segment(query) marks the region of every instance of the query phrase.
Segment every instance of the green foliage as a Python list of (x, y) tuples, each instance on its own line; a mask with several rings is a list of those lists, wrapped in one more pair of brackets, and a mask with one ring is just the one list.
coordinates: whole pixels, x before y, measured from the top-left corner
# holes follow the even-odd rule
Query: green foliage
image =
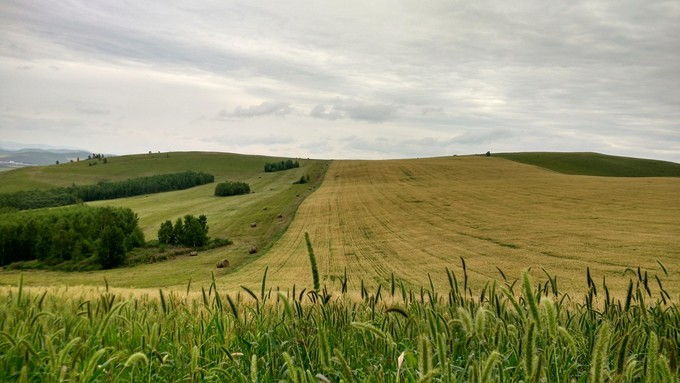
[(174, 232), (172, 223), (170, 220), (166, 220), (166, 221), (162, 223), (159, 229), (158, 234), (158, 241), (162, 244), (171, 244), (175, 242), (174, 236)]
[(93, 185), (73, 186), (65, 188), (56, 188), (44, 190), (24, 191), (6, 194), (0, 194), (0, 205), (15, 208), (21, 210), (61, 206), (84, 202), (120, 198), (175, 190), (179, 190), (214, 182), (214, 175), (199, 172), (187, 171), (188, 172), (158, 175), (131, 179), (115, 182), (101, 182)]
[(103, 268), (108, 269), (116, 267), (122, 264), (125, 259), (126, 254), (125, 243), (125, 235), (120, 228), (113, 226), (108, 226), (103, 230), (100, 240), (99, 238), (98, 255), (99, 261)]
[(192, 215), (186, 215), (183, 220), (179, 217), (173, 227), (171, 220), (167, 220), (161, 224), (158, 233), (158, 240), (160, 244), (181, 245), (191, 247), (202, 247), (208, 245), (209, 241), (208, 233), (209, 229), (207, 222), (207, 216), (201, 215), (197, 218)]
[(317, 291), (321, 288), (320, 287), (318, 269), (316, 259), (314, 252), (309, 235), (306, 231), (305, 233), (305, 239), (309, 256), (312, 274), (314, 290)]
[(138, 216), (128, 208), (78, 206), (74, 207), (48, 210), (6, 214), (0, 224), (0, 265), (7, 265), (16, 262), (37, 260), (42, 265), (53, 266), (66, 262), (81, 262), (96, 258), (96, 263), (105, 268), (116, 267), (123, 262), (128, 251), (144, 244), (144, 237), (138, 225)]
[(527, 152), (525, 153), (509, 153), (495, 154), (494, 157), (500, 157), (523, 163), (542, 167), (565, 174), (619, 177), (680, 177), (680, 164), (664, 161), (615, 156), (606, 155), (597, 153), (568, 153), (546, 152)]
[(294, 168), (298, 168), (300, 166), (298, 161), (294, 161), (290, 159), (286, 160), (277, 162), (269, 162), (265, 163), (264, 170), (266, 172), (273, 172), (286, 170)]
[(215, 196), (230, 196), (248, 194), (250, 193), (250, 187), (247, 183), (243, 182), (234, 182), (228, 181), (221, 183), (217, 184), (214, 192)]
[[(677, 382), (679, 377), (677, 358), (680, 312), (678, 305), (659, 298), (644, 305), (636, 298), (626, 310), (621, 301), (603, 300), (599, 306), (541, 289), (526, 291), (522, 285), (522, 296), (541, 297), (539, 318), (530, 313), (529, 301), (511, 302), (513, 283), (503, 286), (489, 285), (472, 296), (463, 295), (459, 285), (443, 291), (434, 291), (431, 286), (407, 291), (403, 297), (383, 298), (378, 291), (368, 293), (361, 301), (343, 293), (323, 300), (317, 292), (297, 295), (294, 290), (267, 289), (263, 278), (259, 296), (244, 285), (247, 294), (219, 292), (214, 279), (197, 297), (180, 293), (160, 290), (155, 298), (146, 294), (124, 298), (106, 290), (97, 297), (85, 292), (24, 290), (21, 278), (17, 287), (0, 291), (0, 381), (100, 381), (133, 382), (199, 381), (382, 382), (556, 382), (585, 381)], [(618, 368), (618, 347), (624, 348), (624, 364)], [(553, 314), (559, 331), (550, 330)], [(556, 300), (544, 306), (543, 302), (548, 295)], [(539, 328), (534, 321), (545, 321)]]

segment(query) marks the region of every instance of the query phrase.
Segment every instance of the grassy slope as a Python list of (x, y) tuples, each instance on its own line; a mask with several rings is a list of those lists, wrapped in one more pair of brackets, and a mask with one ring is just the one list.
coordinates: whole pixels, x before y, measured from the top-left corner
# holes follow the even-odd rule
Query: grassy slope
[(606, 155), (597, 153), (567, 153), (545, 152), (526, 152), (524, 153), (501, 153), (492, 155), (523, 163), (538, 166), (565, 174), (580, 175), (626, 177), (680, 177), (680, 164), (664, 161)]
[[(138, 214), (146, 239), (155, 239), (160, 223), (167, 219), (175, 220), (187, 214), (207, 214), (210, 229), (210, 235), (232, 239), (235, 245), (206, 252), (197, 257), (183, 257), (167, 262), (108, 271), (88, 273), (68, 273), (33, 271), (26, 274), (26, 281), (30, 284), (101, 284), (105, 275), (113, 285), (131, 287), (150, 287), (186, 284), (189, 279), (200, 282), (209, 280), (217, 260), (228, 259), (234, 268), (255, 258), (247, 254), (247, 250), (254, 245), (264, 250), (278, 237), (291, 221), (300, 202), (311, 192), (314, 181), (320, 181), (327, 165), (325, 161), (301, 160), (301, 168), (266, 174), (262, 170), (265, 162), (274, 158), (217, 153), (170, 153), (168, 158), (163, 154), (117, 157), (110, 159), (107, 165), (88, 166), (82, 163), (36, 168), (27, 173), (25, 169), (9, 175), (16, 180), (17, 188), (25, 188), (39, 180), (44, 185), (68, 185), (74, 182), (80, 184), (95, 182), (104, 179), (118, 179), (187, 170), (203, 171), (215, 174), (217, 182), (228, 180), (249, 182), (253, 193), (248, 195), (229, 197), (213, 197), (215, 184), (209, 184), (185, 190), (91, 203), (96, 206), (107, 205), (129, 207)], [(0, 283), (16, 283), (17, 273), (3, 272), (0, 276)], [(303, 175), (310, 175), (312, 183), (305, 185), (292, 185)], [(253, 222), (257, 223), (257, 227), (251, 228)]]
[[(582, 291), (585, 283), (585, 268), (589, 266), (596, 281), (606, 276), (609, 286), (621, 293), (627, 284), (626, 267), (642, 266), (651, 276), (662, 272), (655, 260), (663, 261), (670, 273), (667, 286), (676, 298), (680, 292), (680, 205), (677, 195), (680, 185), (679, 178), (614, 178), (569, 176), (495, 157), (458, 157), (388, 161), (333, 161), (322, 186), (303, 201), (289, 229), (268, 253), (251, 259), (243, 254), (259, 238), (269, 238), (287, 223), (278, 223), (277, 215), (311, 193), (307, 186), (289, 184), (316, 167), (320, 173), (326, 164), (311, 161), (300, 169), (278, 173), (255, 173), (244, 180), (254, 185), (255, 194), (222, 200), (211, 196), (211, 185), (183, 191), (99, 203), (131, 207), (138, 212), (148, 238), (153, 238), (159, 222), (188, 213), (208, 213), (212, 233), (237, 240), (233, 247), (207, 252), (198, 257), (184, 257), (165, 263), (94, 273), (27, 273), (26, 284), (100, 284), (105, 276), (116, 287), (144, 287), (173, 286), (181, 290), (191, 278), (194, 288), (206, 283), (217, 259), (229, 258), (234, 268), (215, 271), (221, 288), (237, 290), (241, 284), (257, 289), (266, 266), (268, 286), (311, 287), (311, 275), (303, 233), (311, 233), (322, 282), (335, 287), (346, 267), (353, 287), (358, 287), (362, 278), (366, 284), (388, 286), (392, 271), (408, 285), (426, 284), (430, 273), (436, 286), (448, 285), (443, 268), (455, 269), (460, 277), (460, 256), (465, 258), (472, 283), (478, 287), (489, 278), (499, 278), (498, 266), (512, 279), (529, 266), (537, 279), (545, 279), (540, 267), (557, 276), (561, 289)], [(192, 170), (221, 170), (217, 179), (254, 165), (235, 166), (217, 163), (231, 156), (212, 154), (194, 163), (203, 166)], [(17, 283), (18, 274), (1, 273), (0, 283)], [(189, 159), (199, 154), (176, 154), (189, 157), (173, 163), (190, 165)], [(131, 163), (129, 167), (142, 176), (142, 168)], [(259, 222), (258, 227), (251, 230), (249, 222)], [(177, 165), (168, 171), (187, 169)]]
[[(94, 160), (57, 165), (23, 168), (0, 174), (0, 193), (31, 189), (43, 189), (59, 186), (69, 186), (74, 183), (79, 185), (95, 183), (101, 181), (111, 181), (167, 173), (180, 172), (189, 170), (206, 172), (216, 175), (218, 182), (231, 177), (241, 177), (245, 174), (261, 173), (265, 162), (274, 160), (274, 158), (259, 156), (247, 156), (235, 154), (223, 153), (189, 152), (174, 152), (112, 157), (107, 159), (107, 164)], [(88, 164), (97, 164), (92, 167)]]
[(414, 285), (429, 284), (428, 273), (439, 288), (449, 285), (444, 268), (454, 269), (461, 276), (461, 257), (465, 258), (472, 285), (478, 288), (490, 278), (500, 279), (499, 266), (511, 281), (529, 266), (535, 278), (546, 280), (541, 267), (558, 276), (559, 287), (568, 291), (585, 290), (585, 268), (590, 267), (593, 277), (601, 283), (603, 276), (617, 293), (625, 293), (629, 276), (624, 275), (625, 268), (642, 266), (650, 276), (663, 273), (655, 260), (660, 260), (669, 270), (670, 276), (666, 286), (678, 297), (680, 290), (680, 202), (677, 196), (680, 185), (679, 178), (617, 178), (569, 176), (495, 157), (452, 157), (415, 160), (383, 161), (334, 161), (321, 188), (304, 201), (294, 222), (272, 251), (223, 281), (226, 286), (237, 287), (242, 284), (255, 289), (265, 267), (269, 265), (268, 284), (285, 288), (296, 283), (298, 287), (311, 287), (311, 275), (303, 233), (310, 232), (322, 281), (337, 288), (337, 281), (346, 268), (354, 289), (361, 284), (389, 286), (392, 271), (406, 283)]

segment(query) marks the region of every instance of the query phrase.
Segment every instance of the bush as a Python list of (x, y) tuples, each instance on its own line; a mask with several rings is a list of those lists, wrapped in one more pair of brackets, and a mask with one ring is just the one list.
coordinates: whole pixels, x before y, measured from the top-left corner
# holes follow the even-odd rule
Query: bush
[(221, 183), (217, 184), (214, 192), (215, 196), (228, 196), (248, 194), (250, 193), (250, 187), (247, 183), (243, 182), (232, 182), (228, 181)]

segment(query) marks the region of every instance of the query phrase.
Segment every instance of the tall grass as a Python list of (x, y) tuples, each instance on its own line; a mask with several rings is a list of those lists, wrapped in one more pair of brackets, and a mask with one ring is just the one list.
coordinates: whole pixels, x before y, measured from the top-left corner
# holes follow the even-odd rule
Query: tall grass
[(0, 292), (0, 381), (70, 382), (265, 381), (314, 382), (320, 381), (437, 382), (601, 382), (677, 382), (680, 321), (678, 306), (665, 297), (650, 297), (641, 283), (635, 283), (623, 301), (597, 295), (591, 285), (582, 299), (572, 298), (539, 283), (535, 290), (527, 273), (518, 292), (514, 282), (499, 286), (493, 283), (476, 292), (459, 285), (455, 272), (446, 270), (451, 282), (448, 290), (434, 291), (433, 285), (392, 295), (367, 290), (361, 299), (345, 292), (332, 296), (325, 290), (304, 292), (274, 291), (266, 287), (266, 274), (261, 281), (259, 296), (245, 285), (241, 292), (228, 294), (218, 291), (215, 281), (199, 295), (163, 291), (150, 295), (121, 297), (108, 287), (98, 295), (29, 290), (20, 285)]

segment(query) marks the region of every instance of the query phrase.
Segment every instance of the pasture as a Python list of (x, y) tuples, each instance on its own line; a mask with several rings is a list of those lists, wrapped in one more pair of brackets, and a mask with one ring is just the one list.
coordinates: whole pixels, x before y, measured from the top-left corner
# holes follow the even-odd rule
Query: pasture
[[(140, 225), (147, 240), (156, 239), (160, 224), (168, 219), (173, 221), (187, 214), (208, 216), (209, 235), (234, 240), (233, 245), (204, 252), (200, 257), (179, 257), (169, 261), (113, 270), (78, 273), (35, 271), (24, 272), (26, 285), (100, 285), (105, 277), (115, 286), (136, 288), (185, 285), (190, 278), (197, 286), (210, 280), (210, 273), (219, 259), (229, 259), (232, 269), (254, 258), (247, 253), (250, 246), (256, 246), (264, 251), (279, 237), (294, 217), (296, 208), (322, 179), (327, 161), (301, 160), (301, 167), (281, 172), (265, 173), (263, 169), (265, 163), (276, 158), (218, 153), (164, 153), (110, 158), (106, 165), (89, 166), (84, 162), (52, 166), (20, 169), (19, 175), (5, 172), (9, 179), (1, 179), (4, 185), (15, 182), (14, 190), (25, 190), (39, 180), (43, 185), (66, 186), (72, 183), (81, 184), (120, 179), (193, 169), (214, 174), (217, 182), (230, 181), (243, 181), (251, 184), (252, 194), (228, 197), (214, 197), (215, 183), (184, 190), (89, 203), (94, 206), (119, 206), (128, 207), (138, 214)], [(0, 284), (15, 284), (20, 273), (16, 271), (0, 271)], [(303, 175), (311, 175), (310, 183), (303, 185), (293, 185)], [(258, 223), (254, 229), (250, 223)]]

